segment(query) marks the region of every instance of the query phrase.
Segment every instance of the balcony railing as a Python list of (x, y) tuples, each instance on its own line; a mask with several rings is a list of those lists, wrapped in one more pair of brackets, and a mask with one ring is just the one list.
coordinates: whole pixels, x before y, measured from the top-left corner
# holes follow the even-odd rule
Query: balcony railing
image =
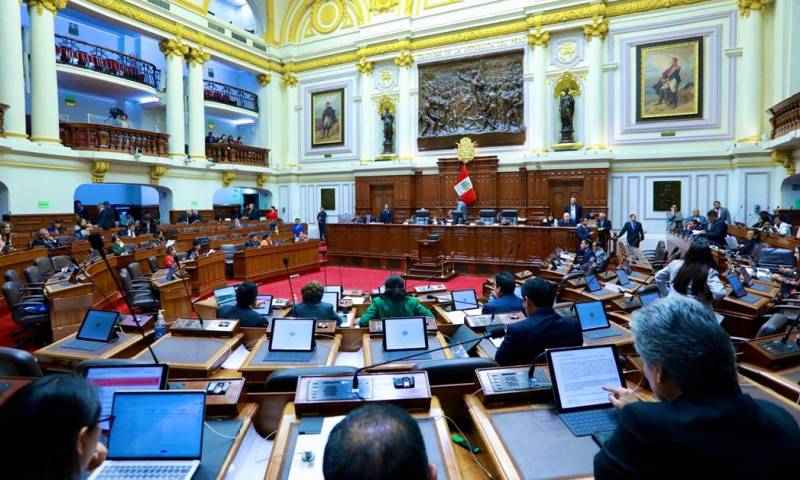
[(771, 138), (774, 139), (795, 130), (800, 130), (800, 91), (792, 96), (780, 102), (769, 109), (772, 116), (770, 120), (772, 127)]
[(60, 136), (62, 144), (76, 150), (108, 151), (164, 157), (169, 156), (167, 147), (169, 135), (165, 134), (98, 124), (80, 123), (60, 123)]
[(204, 80), (204, 96), (205, 100), (212, 101), (229, 105), (249, 110), (254, 112), (258, 112), (258, 96), (254, 93), (231, 86), (208, 80)]
[(161, 72), (152, 64), (143, 60), (106, 48), (56, 34), (56, 48), (55, 53), (57, 63), (73, 66), (122, 78), (150, 86), (155, 89), (159, 88), (160, 76)]
[(224, 163), (248, 165), (263, 167), (267, 167), (269, 150), (261, 148), (235, 144), (218, 143), (206, 144), (206, 156), (208, 160), (218, 163)]

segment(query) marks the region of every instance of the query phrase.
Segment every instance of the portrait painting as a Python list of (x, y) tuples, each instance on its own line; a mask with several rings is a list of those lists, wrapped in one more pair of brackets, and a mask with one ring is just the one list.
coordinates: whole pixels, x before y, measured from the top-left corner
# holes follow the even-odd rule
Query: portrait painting
[(679, 212), (681, 209), (681, 182), (672, 180), (668, 181), (653, 181), (653, 201), (652, 210), (655, 212), (665, 212), (669, 211), (672, 205), (676, 205)]
[(311, 96), (311, 102), (312, 148), (317, 147), (339, 146), (344, 144), (345, 121), (344, 102), (344, 89), (337, 89), (328, 91), (314, 92)]
[(637, 97), (636, 122), (698, 119), (703, 117), (703, 36), (638, 45), (636, 49), (637, 79)]

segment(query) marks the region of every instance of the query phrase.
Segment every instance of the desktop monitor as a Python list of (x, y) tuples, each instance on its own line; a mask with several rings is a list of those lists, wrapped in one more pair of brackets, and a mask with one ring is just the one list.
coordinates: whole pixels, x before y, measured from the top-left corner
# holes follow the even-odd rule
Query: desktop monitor
[[(168, 366), (164, 364), (144, 365), (124, 365), (90, 366), (85, 369), (83, 373), (87, 380), (96, 387), (101, 405), (101, 417), (108, 417), (111, 412), (114, 395), (117, 391), (144, 390), (161, 390), (166, 389)], [(110, 424), (107, 420), (100, 424), (104, 431), (109, 430)]]
[(327, 285), (323, 288), (325, 292), (334, 292), (338, 293), (341, 298), (343, 295), (343, 289), (342, 285)]
[(385, 351), (428, 350), (428, 344), (425, 317), (398, 317), (396, 318), (383, 318), (383, 346)]

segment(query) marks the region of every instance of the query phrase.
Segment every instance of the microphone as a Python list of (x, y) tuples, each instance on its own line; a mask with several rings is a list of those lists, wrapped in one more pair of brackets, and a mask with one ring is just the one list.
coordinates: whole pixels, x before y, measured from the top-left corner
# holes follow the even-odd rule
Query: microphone
[(542, 351), (541, 353), (537, 355), (531, 363), (530, 367), (529, 368), (528, 375), (529, 379), (534, 377), (536, 361), (540, 358), (546, 354), (546, 351)]
[(288, 258), (284, 256), (283, 261), (283, 262), (286, 272), (291, 295), (292, 297), (292, 304), (293, 306), (296, 299), (295, 296), (293, 289), (293, 286), (291, 280), (291, 276), (289, 272), (288, 265)]
[(501, 266), (506, 266), (509, 259), (511, 259), (511, 255), (513, 251), (513, 249), (515, 248), (511, 247), (506, 254), (503, 255), (502, 260)]
[(177, 265), (182, 278), (182, 282), (183, 286), (188, 298), (192, 312), (198, 317), (199, 323), (199, 328), (202, 329), (204, 324), (202, 317), (196, 309), (194, 302), (192, 299), (190, 290), (188, 286), (188, 273), (186, 273), (183, 267), (182, 262), (176, 260)]
[(82, 267), (82, 265), (71, 255), (69, 258), (71, 262), (75, 265), (75, 267), (78, 271), (80, 273), (91, 283), (95, 290), (99, 293), (101, 298), (105, 296), (99, 288), (94, 281)]
[(505, 326), (490, 326), (486, 328), (486, 333), (478, 338), (468, 340), (451, 344), (434, 349), (417, 352), (413, 354), (396, 359), (366, 366), (359, 368), (353, 375), (352, 387), (353, 393), (358, 393), (359, 385), (358, 374), (365, 370), (393, 363), (404, 361), (413, 358), (449, 348), (473, 342), (479, 342), (484, 339), (493, 338), (502, 338), (505, 334)]
[(732, 218), (732, 222), (733, 220), (735, 223), (735, 219), (745, 206), (741, 205), (740, 206), (736, 213)]
[(154, 362), (157, 364), (161, 363), (158, 359), (155, 353), (148, 342), (141, 323), (138, 319), (128, 296), (119, 279), (115, 273), (108, 260), (104, 247), (103, 237), (98, 233), (91, 233), (88, 238), (90, 245), (94, 250), (98, 251), (108, 270), (113, 280), (118, 291), (121, 295), (126, 304), (135, 324), (136, 324), (148, 350), (153, 358)]
[(321, 252), (323, 257), (323, 268), (324, 285), (327, 285), (326, 264), (327, 266), (327, 250)]

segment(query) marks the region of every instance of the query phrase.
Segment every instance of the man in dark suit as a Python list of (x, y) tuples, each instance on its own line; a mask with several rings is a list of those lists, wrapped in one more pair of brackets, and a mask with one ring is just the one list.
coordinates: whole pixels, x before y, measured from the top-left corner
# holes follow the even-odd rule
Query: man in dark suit
[(257, 233), (253, 232), (252, 232), (248, 234), (248, 238), (246, 242), (245, 243), (245, 248), (255, 248), (260, 247), (260, 243), (261, 243), (257, 236)]
[(630, 324), (637, 352), (643, 364), (642, 372), (659, 402), (640, 402), (631, 389), (609, 387), (609, 400), (618, 410), (618, 427), (594, 458), (594, 475), (596, 479), (661, 478), (792, 478), (796, 476), (796, 463), (800, 453), (800, 429), (791, 415), (778, 402), (759, 400), (741, 392), (731, 338), (716, 320), (713, 313), (698, 302), (687, 297), (675, 296), (668, 301), (656, 302), (634, 313)]
[(178, 223), (190, 223), (189, 219), (190, 213), (191, 212), (187, 210), (180, 215), (178, 219)]
[(318, 227), (321, 241), (326, 239), (326, 235), (327, 213), (323, 207), (320, 207), (320, 210), (317, 215)]
[(644, 240), (644, 232), (642, 224), (638, 222), (636, 214), (631, 213), (629, 217), (629, 221), (624, 224), (623, 228), (615, 238), (621, 237), (623, 235), (627, 235), (626, 240), (628, 245), (634, 247), (638, 248), (642, 240)]
[(732, 219), (729, 210), (726, 208), (721, 206), (721, 202), (716, 200), (713, 204), (713, 209), (717, 214), (719, 220), (727, 224), (732, 224)]
[(610, 220), (606, 218), (606, 213), (601, 211), (598, 215), (596, 223), (597, 231), (597, 241), (604, 249), (608, 250), (608, 243), (611, 236), (612, 224)]
[(579, 248), (577, 252), (579, 261), (579, 265), (581, 269), (585, 271), (593, 264), (597, 263), (596, 259), (596, 255), (592, 247), (592, 243), (590, 239), (585, 239), (581, 241)]
[(590, 231), (588, 227), (588, 219), (584, 217), (580, 219), (576, 227), (576, 233), (578, 237), (578, 248), (580, 248), (580, 243), (584, 240), (591, 242), (591, 236)]
[(570, 213), (571, 218), (575, 221), (580, 218), (582, 218), (582, 208), (579, 204), (578, 206), (576, 197), (572, 196), (569, 201), (569, 204), (564, 208), (564, 213)]
[(258, 292), (258, 286), (253, 282), (246, 281), (239, 285), (236, 289), (236, 303), (222, 308), (219, 312), (219, 317), (223, 319), (232, 319), (239, 320), (240, 327), (266, 327), (269, 322), (267, 318), (254, 310)]
[(110, 205), (111, 204), (107, 201), (103, 203), (98, 205), (98, 216), (96, 224), (100, 227), (107, 230), (113, 228), (115, 221), (115, 217), (114, 212)]
[(707, 230), (700, 235), (707, 238), (709, 242), (721, 248), (727, 248), (727, 244), (725, 240), (728, 226), (722, 219), (718, 217), (715, 210), (711, 210), (706, 214), (709, 221), (709, 225)]
[(562, 219), (558, 220), (557, 225), (553, 225), (555, 226), (562, 227), (572, 227), (576, 226), (575, 219), (571, 217), (571, 215), (567, 212), (565, 212), (562, 217)]
[(380, 214), (380, 221), (381, 223), (390, 224), (392, 223), (392, 212), (388, 204), (385, 204)]
[(261, 216), (260, 210), (253, 204), (248, 205), (250, 208), (248, 214), (248, 220), (259, 220)]
[(118, 233), (119, 236), (134, 238), (137, 234), (135, 228), (135, 227), (131, 222), (124, 227)]
[(505, 337), (495, 356), (496, 361), (503, 366), (529, 364), (547, 348), (579, 346), (583, 343), (582, 331), (577, 319), (559, 316), (552, 308), (555, 297), (552, 285), (546, 280), (539, 278), (531, 278), (525, 282), (522, 289), (523, 297), (523, 306), (528, 318), (522, 321), (508, 325)]
[(324, 288), (318, 281), (313, 281), (303, 286), (301, 290), (302, 302), (294, 305), (291, 316), (295, 317), (306, 318), (313, 318), (319, 320), (331, 320), (336, 321), (337, 326), (341, 324), (343, 320), (336, 312), (336, 306), (321, 301), (324, 293)]
[(511, 272), (505, 271), (500, 271), (495, 276), (494, 299), (490, 301), (482, 307), (482, 314), (489, 314), (513, 312), (523, 312), (524, 310), (522, 299), (515, 295), (516, 282)]

